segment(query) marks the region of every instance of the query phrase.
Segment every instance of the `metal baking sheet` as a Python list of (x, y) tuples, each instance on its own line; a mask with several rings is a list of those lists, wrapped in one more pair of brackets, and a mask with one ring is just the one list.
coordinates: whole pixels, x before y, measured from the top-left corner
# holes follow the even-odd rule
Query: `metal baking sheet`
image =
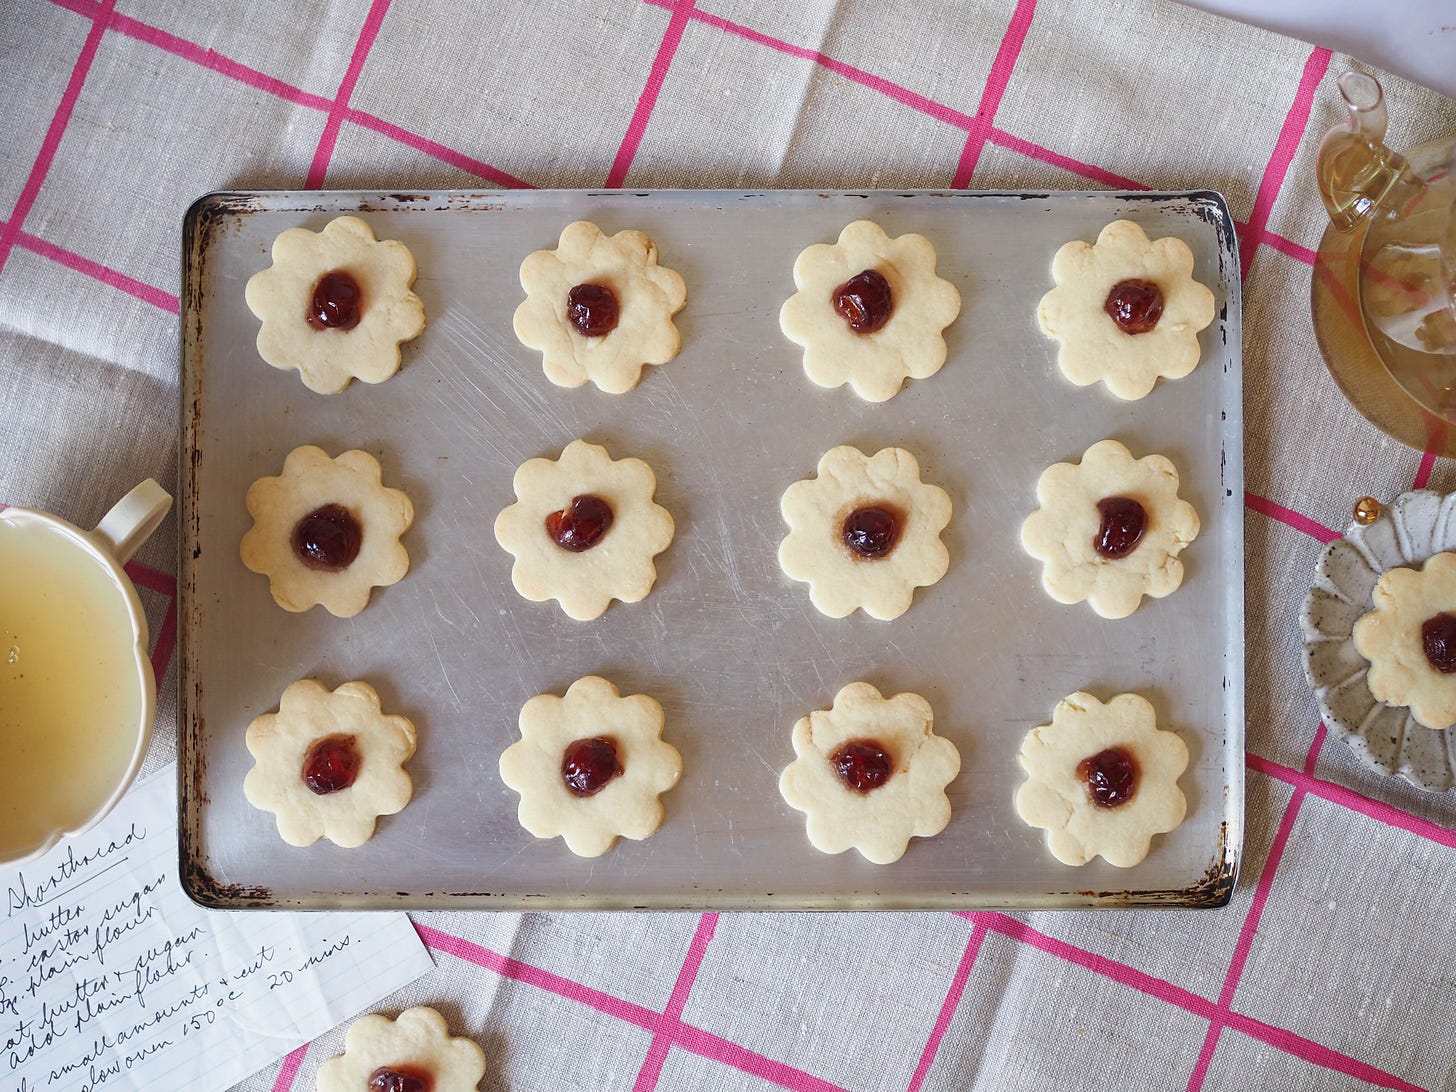
[[(1235, 237), (1226, 204), (1216, 193), (583, 192), (304, 192), (212, 194), (189, 210), (184, 241), (180, 760), (182, 879), (193, 899), (214, 907), (868, 909), (1027, 906), (1220, 906), (1230, 897), (1242, 838), (1244, 684), (1240, 297)], [(924, 695), (963, 758), (948, 828), (887, 867), (815, 851), (777, 789), (794, 722), (857, 679)], [(524, 832), (496, 767), (525, 701), (590, 673), (660, 700), (685, 769), (656, 834), (589, 860)], [(776, 319), (799, 251), (860, 218), (928, 237), (964, 301), (943, 371), (879, 405), (811, 384)], [(1013, 810), (1021, 737), (1077, 690), (1143, 693), (1189, 745), (1188, 819), (1134, 868), (1061, 866)], [(391, 380), (322, 397), (259, 359), (243, 288), (279, 231), (298, 224), (317, 229), (337, 214), (356, 213), (415, 252), (428, 324)], [(824, 618), (777, 566), (781, 492), (840, 444), (907, 447), (953, 499), (949, 574), (894, 621)], [(650, 462), (678, 529), (649, 598), (584, 624), (516, 594), (491, 526), (522, 460), (556, 454), (578, 436)], [(1219, 307), (1196, 372), (1132, 403), (1064, 381), (1034, 317), (1055, 248), (1120, 216), (1187, 241)], [(1106, 437), (1173, 458), (1203, 523), (1179, 591), (1116, 622), (1048, 599), (1017, 535), (1042, 470)], [(289, 847), (243, 796), (246, 726), (299, 677), (366, 680), (419, 727), (412, 802), (361, 848)], [(283, 612), (239, 559), (246, 488), (302, 443), (370, 450), (415, 503), (410, 572), (353, 619)], [(512, 332), (520, 261), (575, 219), (648, 232), (689, 287), (680, 355), (623, 396), (554, 387)]]

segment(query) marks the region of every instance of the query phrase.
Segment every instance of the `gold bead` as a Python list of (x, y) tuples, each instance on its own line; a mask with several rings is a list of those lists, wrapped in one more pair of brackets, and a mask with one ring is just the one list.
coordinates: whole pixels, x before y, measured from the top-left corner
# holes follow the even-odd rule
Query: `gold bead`
[(1381, 514), (1381, 504), (1374, 498), (1367, 495), (1358, 499), (1353, 506), (1353, 515), (1355, 522), (1363, 526), (1369, 525), (1375, 522)]

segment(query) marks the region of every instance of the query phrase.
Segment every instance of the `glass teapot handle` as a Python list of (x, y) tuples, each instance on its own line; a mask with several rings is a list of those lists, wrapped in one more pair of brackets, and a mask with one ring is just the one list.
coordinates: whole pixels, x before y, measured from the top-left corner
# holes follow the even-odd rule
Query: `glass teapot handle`
[(1346, 121), (1330, 129), (1321, 141), (1317, 159), (1319, 189), (1332, 223), (1342, 231), (1350, 231), (1388, 202), (1396, 188), (1404, 184), (1414, 184), (1405, 159), (1383, 144), (1388, 118), (1381, 85), (1369, 74), (1351, 71), (1341, 76), (1338, 84), (1347, 112)]

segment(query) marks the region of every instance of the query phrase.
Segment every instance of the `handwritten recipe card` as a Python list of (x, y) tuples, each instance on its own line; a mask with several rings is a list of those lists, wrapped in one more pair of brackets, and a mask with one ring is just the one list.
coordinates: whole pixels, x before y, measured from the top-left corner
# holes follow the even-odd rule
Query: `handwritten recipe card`
[(0, 869), (5, 912), (0, 931), (0, 1068), (4, 1092), (227, 1088), (295, 1048), (361, 1012), (433, 968), (430, 958), (404, 914), (223, 912), (200, 909), (184, 895), (178, 880), (175, 767), (169, 766), (138, 784), (101, 825), (17, 869)]

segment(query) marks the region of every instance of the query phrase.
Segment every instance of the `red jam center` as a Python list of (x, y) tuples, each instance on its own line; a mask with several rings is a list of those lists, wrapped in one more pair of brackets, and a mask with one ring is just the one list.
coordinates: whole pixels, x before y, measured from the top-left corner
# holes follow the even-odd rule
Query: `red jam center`
[(862, 794), (866, 794), (884, 785), (889, 779), (893, 771), (892, 760), (881, 744), (874, 740), (858, 739), (845, 742), (830, 755), (830, 761), (838, 775), (850, 789)]
[(358, 282), (347, 272), (336, 270), (325, 273), (315, 284), (307, 317), (308, 324), (316, 330), (331, 329), (347, 331), (357, 326), (361, 318), (362, 293)]
[(837, 287), (832, 294), (833, 309), (846, 320), (851, 330), (864, 336), (878, 331), (889, 321), (893, 308), (892, 293), (888, 282), (881, 274), (873, 270), (865, 270)]
[(309, 790), (318, 795), (327, 795), (348, 788), (357, 778), (363, 759), (357, 748), (355, 735), (333, 734), (314, 741), (306, 754), (302, 771), (302, 777)]
[(590, 283), (577, 285), (570, 289), (568, 296), (568, 315), (572, 323), (581, 334), (588, 337), (602, 337), (616, 328), (619, 320), (619, 304), (615, 295), (609, 287)]
[(368, 1087), (369, 1092), (432, 1092), (434, 1086), (433, 1075), (419, 1067), (402, 1065), (401, 1066), (379, 1067), (370, 1075)]
[(295, 526), (292, 537), (292, 544), (295, 552), (304, 565), (311, 569), (336, 572), (346, 568), (357, 558), (362, 540), (362, 528), (351, 512), (341, 505), (331, 504), (319, 508), (304, 516)]
[(562, 548), (571, 552), (580, 553), (596, 545), (612, 525), (614, 513), (606, 501), (594, 495), (587, 494), (574, 497), (567, 509), (550, 513), (547, 517), (545, 523), (548, 534)]
[(873, 505), (855, 508), (845, 520), (842, 529), (843, 541), (855, 555), (868, 559), (884, 558), (893, 548), (898, 538), (900, 523), (895, 512), (885, 507)]
[(1113, 287), (1104, 304), (1104, 309), (1122, 331), (1131, 335), (1149, 332), (1155, 327), (1163, 311), (1164, 299), (1160, 288), (1153, 282), (1134, 279), (1121, 281)]
[(1428, 660), (1435, 669), (1445, 674), (1456, 673), (1456, 615), (1442, 612), (1426, 620), (1422, 626), (1422, 638), (1423, 650)]
[(600, 791), (614, 778), (623, 773), (614, 741), (604, 737), (595, 737), (572, 741), (564, 752), (561, 772), (564, 783), (570, 792), (579, 797), (589, 797)]
[(1137, 762), (1128, 751), (1120, 747), (1112, 747), (1082, 760), (1077, 767), (1077, 776), (1086, 783), (1092, 802), (1099, 807), (1111, 809), (1125, 804), (1133, 797), (1136, 790), (1139, 773)]
[(1143, 506), (1135, 499), (1119, 496), (1104, 498), (1096, 504), (1102, 520), (1093, 542), (1095, 551), (1102, 557), (1111, 560), (1118, 560), (1131, 554), (1138, 545), (1147, 527), (1147, 513)]

